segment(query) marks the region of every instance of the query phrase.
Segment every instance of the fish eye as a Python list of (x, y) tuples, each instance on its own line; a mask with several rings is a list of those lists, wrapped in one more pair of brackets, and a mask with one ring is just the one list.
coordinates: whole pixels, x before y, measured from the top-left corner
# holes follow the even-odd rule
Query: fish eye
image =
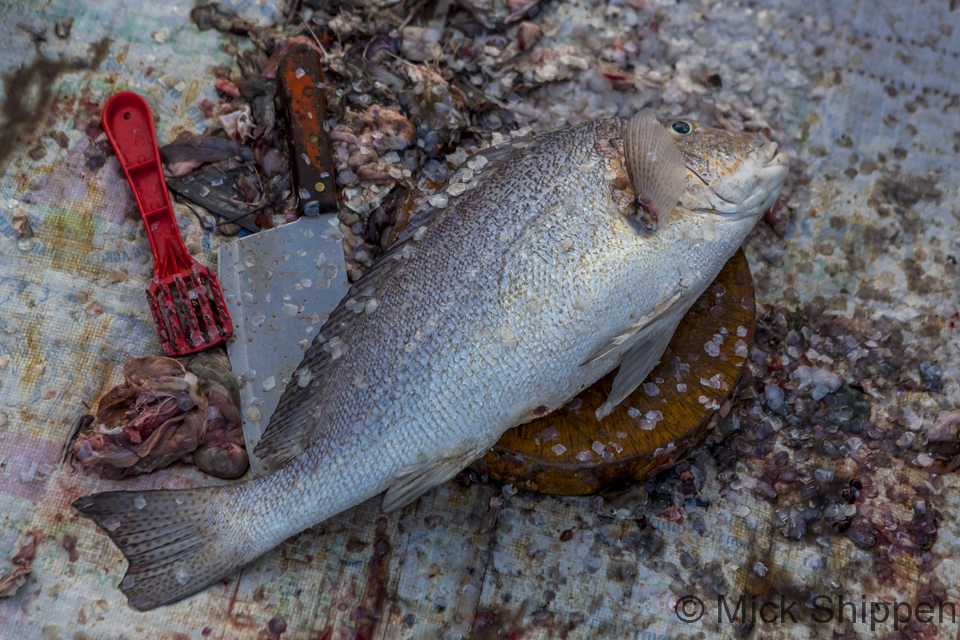
[(692, 126), (688, 122), (680, 120), (675, 122), (671, 125), (671, 129), (676, 133), (680, 135), (686, 135), (692, 132)]

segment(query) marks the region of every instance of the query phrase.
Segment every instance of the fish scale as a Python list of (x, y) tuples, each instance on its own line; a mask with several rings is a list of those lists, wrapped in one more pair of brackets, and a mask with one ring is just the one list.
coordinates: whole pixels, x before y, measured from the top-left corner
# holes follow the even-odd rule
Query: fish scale
[[(384, 510), (397, 509), (452, 476), (485, 452), (507, 429), (557, 407), (619, 365), (609, 404), (616, 405), (655, 365), (681, 317), (721, 269), (765, 209), (773, 203), (786, 171), (784, 157), (762, 137), (687, 126), (694, 135), (675, 138), (684, 163), (655, 169), (683, 172), (687, 187), (679, 206), (661, 216), (655, 232), (645, 230), (637, 217), (642, 195), (632, 191), (625, 167), (644, 161), (623, 137), (630, 121), (614, 118), (517, 141), (481, 153), (489, 163), (461, 195), (448, 196), (446, 208), (425, 206), (393, 245), (352, 288), (322, 328), (284, 392), (255, 453), (274, 470), (270, 475), (230, 486), (182, 491), (141, 492), (149, 506), (130, 517), (126, 492), (98, 494), (77, 501), (76, 507), (102, 525), (106, 518), (117, 518), (121, 525), (108, 532), (130, 560), (134, 584), (120, 584), (135, 608), (148, 609), (182, 599), (266, 552), (290, 536), (384, 491)], [(124, 541), (125, 528), (148, 528), (152, 504), (167, 505), (172, 494), (186, 503), (187, 524), (147, 543)], [(171, 515), (160, 509), (153, 525), (163, 527)], [(150, 547), (150, 566), (139, 564), (144, 544)], [(632, 166), (638, 176), (650, 167)]]

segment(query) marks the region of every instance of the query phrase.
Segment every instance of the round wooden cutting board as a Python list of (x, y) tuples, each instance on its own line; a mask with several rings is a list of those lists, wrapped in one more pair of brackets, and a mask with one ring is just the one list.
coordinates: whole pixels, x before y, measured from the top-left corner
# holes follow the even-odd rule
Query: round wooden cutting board
[(561, 495), (589, 495), (611, 486), (638, 482), (673, 465), (700, 443), (719, 416), (720, 408), (731, 393), (743, 369), (754, 338), (755, 313), (753, 284), (745, 254), (739, 250), (682, 320), (659, 364), (642, 385), (602, 421), (596, 421), (595, 412), (610, 391), (616, 370), (587, 389), (565, 407), (507, 432), (476, 465), (493, 479), (538, 492)]

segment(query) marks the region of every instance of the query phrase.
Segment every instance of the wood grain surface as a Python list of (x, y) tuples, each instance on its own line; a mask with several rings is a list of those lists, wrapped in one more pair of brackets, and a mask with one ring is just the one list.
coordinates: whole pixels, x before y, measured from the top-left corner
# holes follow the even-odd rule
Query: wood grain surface
[(642, 480), (675, 464), (700, 442), (719, 417), (720, 410), (742, 373), (754, 336), (755, 310), (751, 275), (745, 254), (739, 250), (682, 320), (665, 353), (646, 381), (603, 421), (596, 421), (595, 412), (610, 391), (616, 370), (587, 389), (565, 407), (507, 432), (476, 466), (496, 480), (543, 493), (563, 495), (588, 495), (617, 484), (627, 484)]

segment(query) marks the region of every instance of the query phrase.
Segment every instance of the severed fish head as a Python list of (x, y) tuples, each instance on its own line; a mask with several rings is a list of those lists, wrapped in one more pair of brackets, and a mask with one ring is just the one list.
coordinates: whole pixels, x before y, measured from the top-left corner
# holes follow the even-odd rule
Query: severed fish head
[(759, 134), (723, 130), (705, 126), (689, 120), (672, 120), (664, 124), (680, 151), (687, 169), (687, 185), (680, 201), (682, 206), (693, 211), (720, 215), (734, 219), (759, 216), (774, 204), (786, 177), (788, 169), (788, 159), (775, 142)]

